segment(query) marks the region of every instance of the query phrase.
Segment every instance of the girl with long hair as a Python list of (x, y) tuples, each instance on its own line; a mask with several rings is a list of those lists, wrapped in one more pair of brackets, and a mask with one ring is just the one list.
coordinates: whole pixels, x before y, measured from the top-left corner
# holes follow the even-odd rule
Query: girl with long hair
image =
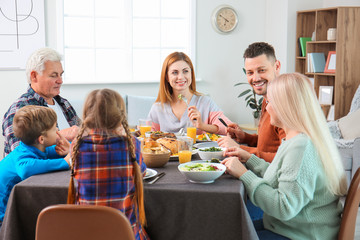
[[(73, 144), (72, 159), (72, 176), (69, 189), (68, 203), (74, 202), (78, 204), (88, 204), (108, 206), (119, 209), (128, 217), (132, 226), (136, 239), (149, 239), (143, 227), (146, 223), (144, 206), (142, 172), (146, 171), (146, 165), (143, 163), (141, 155), (140, 141), (131, 135), (126, 118), (125, 105), (121, 96), (115, 91), (108, 89), (93, 90), (86, 99), (83, 112), (83, 121), (76, 139)], [(74, 186), (73, 177), (77, 180), (78, 186), (76, 190)]]
[(327, 126), (326, 121), (311, 83), (307, 77), (298, 73), (280, 75), (269, 84), (267, 96), (268, 103), (267, 108), (271, 118), (271, 124), (284, 129), (286, 136), (279, 148), (272, 163), (268, 163), (258, 157), (238, 148), (229, 148), (226, 153), (228, 157), (223, 162), (227, 167), (227, 172), (243, 181), (250, 199), (253, 203), (261, 208), (264, 212), (263, 220), (254, 223), (260, 239), (266, 236), (272, 239), (336, 239), (340, 226), (342, 206), (338, 199), (346, 194), (347, 188), (345, 173), (339, 153)]

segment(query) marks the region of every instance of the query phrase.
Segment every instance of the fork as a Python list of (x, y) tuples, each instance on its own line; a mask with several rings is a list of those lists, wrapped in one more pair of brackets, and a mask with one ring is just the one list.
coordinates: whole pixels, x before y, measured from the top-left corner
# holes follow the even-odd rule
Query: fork
[[(180, 94), (178, 96), (179, 99), (184, 101), (186, 103), (187, 107), (189, 107), (187, 99), (184, 95)], [(195, 121), (197, 121), (197, 119), (192, 120)]]
[(208, 135), (206, 131), (205, 134), (205, 136), (208, 141), (212, 141), (211, 140)]
[(153, 184), (158, 180), (165, 175), (165, 172), (162, 172), (158, 174), (154, 179), (147, 183), (149, 184)]

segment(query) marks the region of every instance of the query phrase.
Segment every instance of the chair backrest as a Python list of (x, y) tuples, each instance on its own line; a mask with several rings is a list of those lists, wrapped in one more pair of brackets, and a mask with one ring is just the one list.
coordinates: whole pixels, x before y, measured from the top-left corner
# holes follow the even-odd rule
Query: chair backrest
[(135, 126), (139, 124), (139, 119), (146, 119), (152, 106), (156, 99), (155, 97), (143, 96), (139, 96), (127, 95), (126, 98), (126, 105), (128, 121), (129, 126)]
[(62, 204), (48, 207), (42, 210), (38, 216), (36, 228), (36, 240), (65, 240), (96, 240), (100, 239), (103, 240), (117, 239), (126, 240), (135, 240), (134, 234), (129, 221), (124, 214), (120, 211), (111, 207), (91, 205), (78, 205)]
[(339, 234), (338, 235), (338, 239), (341, 240), (354, 239), (355, 230), (357, 213), (358, 213), (360, 201), (360, 168), (358, 168), (353, 178), (352, 178), (350, 186), (346, 198), (342, 217)]

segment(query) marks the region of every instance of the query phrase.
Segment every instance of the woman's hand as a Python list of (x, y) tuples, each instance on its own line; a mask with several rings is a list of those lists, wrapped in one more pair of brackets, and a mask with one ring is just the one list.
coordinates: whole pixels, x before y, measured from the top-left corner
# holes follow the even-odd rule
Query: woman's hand
[(218, 139), (217, 142), (220, 147), (228, 148), (229, 147), (237, 147), (240, 145), (235, 141), (228, 135), (229, 136), (225, 136)]
[(229, 157), (225, 159), (220, 163), (225, 164), (227, 173), (228, 173), (237, 178), (239, 178), (247, 171), (248, 171), (245, 166), (241, 163), (237, 157)]
[(247, 161), (251, 156), (251, 154), (244, 150), (239, 147), (230, 147), (226, 149), (224, 155), (228, 157), (238, 157), (241, 162), (246, 163)]
[(194, 127), (203, 131), (211, 133), (217, 133), (219, 129), (219, 127), (215, 125), (204, 123), (201, 117), (201, 113), (199, 112), (195, 106), (190, 106), (188, 109), (188, 116), (192, 123)]
[(203, 122), (202, 121), (201, 114), (197, 109), (195, 106), (190, 106), (188, 109), (188, 115), (189, 119), (193, 122), (194, 127), (202, 129)]
[(57, 134), (59, 138), (55, 147), (55, 150), (58, 155), (63, 156), (67, 155), (69, 152), (70, 148), (70, 144), (68, 140), (58, 131), (57, 130)]

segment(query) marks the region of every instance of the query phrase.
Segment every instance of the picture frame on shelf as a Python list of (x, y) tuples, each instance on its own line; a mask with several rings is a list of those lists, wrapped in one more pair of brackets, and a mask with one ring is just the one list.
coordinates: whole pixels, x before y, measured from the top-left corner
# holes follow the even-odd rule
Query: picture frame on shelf
[(335, 119), (334, 120), (335, 110), (335, 106), (333, 105), (331, 105), (327, 116), (327, 121), (334, 121)]
[(329, 51), (325, 67), (324, 72), (325, 73), (335, 73), (336, 69), (336, 51)]
[(333, 86), (319, 86), (319, 103), (322, 105), (332, 105), (333, 95)]

